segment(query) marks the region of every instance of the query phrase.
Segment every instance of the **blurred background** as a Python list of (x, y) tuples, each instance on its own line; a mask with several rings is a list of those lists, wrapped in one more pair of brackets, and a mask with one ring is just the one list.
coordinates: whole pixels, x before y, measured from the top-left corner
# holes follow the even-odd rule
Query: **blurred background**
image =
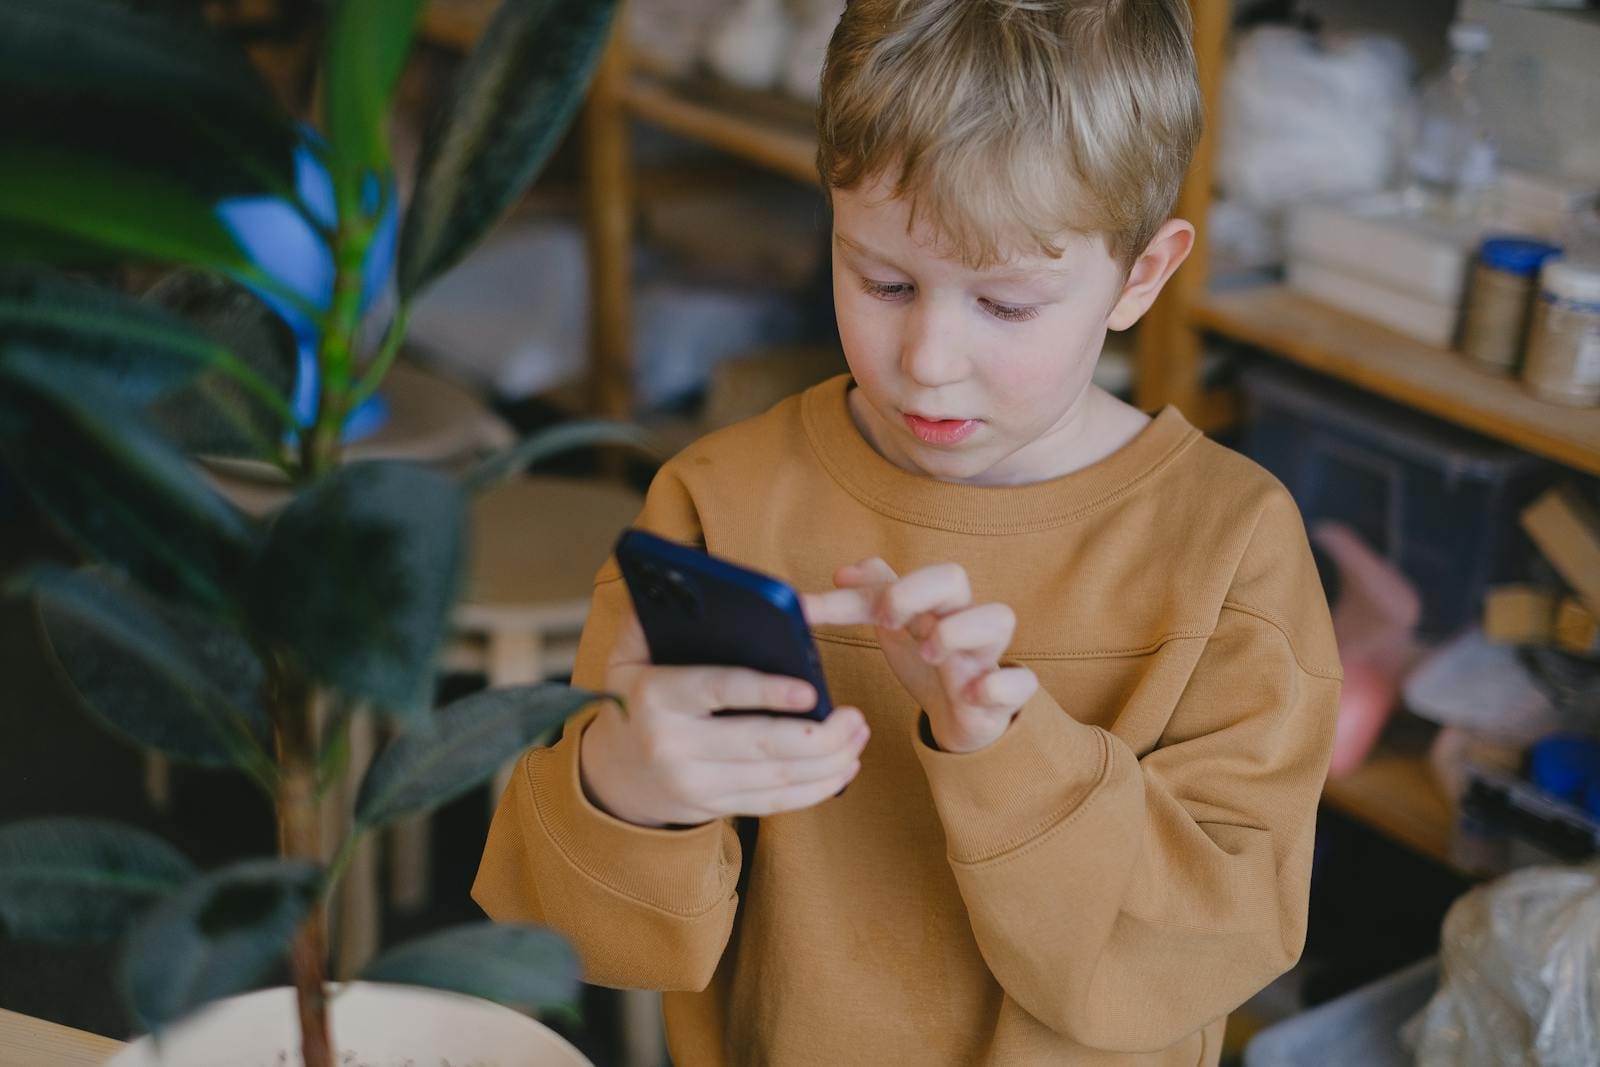
[[(1095, 380), (1150, 412), (1174, 403), (1198, 426), (1273, 470), (1301, 503), (1333, 608), (1347, 680), (1319, 833), (1309, 940), (1303, 963), (1231, 1018), (1228, 1058), (1253, 1064), (1407, 1062), (1396, 1031), (1434, 991), (1444, 914), (1466, 892), (1509, 871), (1590, 863), (1600, 849), (1600, 290), (1600, 11), (1584, 0), (1191, 0), (1209, 127), (1176, 212), (1200, 226), (1200, 247), (1142, 324), (1110, 340)], [(675, 448), (845, 369), (832, 316), (826, 205), (815, 181), (813, 115), (821, 57), (843, 0), (628, 0), (583, 112), (539, 182), (483, 246), (418, 302), (400, 367), (362, 426), (351, 426), (352, 452), (461, 462), (527, 432), (592, 412), (638, 420)], [(479, 686), (560, 676), (569, 669), (589, 579), (653, 471), (645, 462), (584, 453), (541, 468), (478, 512), (471, 591), (441, 673), (440, 700)], [(40, 641), (31, 608), (0, 604), (0, 696), (9, 727), (0, 758), (0, 816), (115, 813), (161, 832), (204, 866), (272, 848), (271, 812), (242, 780), (151, 762), (88, 720)], [(350, 970), (383, 943), (479, 915), (468, 896), (493, 797), (480, 790), (363, 853), (338, 919), (341, 958)], [(0, 943), (0, 1007), (120, 1038), (131, 1032), (109, 977), (111, 951), (47, 949)], [(191, 0), (219, 29), (241, 40), (288, 107), (309, 117), (325, 6), (316, 0)], [(432, 0), (401, 86), (395, 141), (401, 198), (425, 124), (496, 6), (486, 0)], [(597, 1064), (664, 1062), (650, 997), (587, 990), (582, 1019), (562, 1028)], [(0, 568), (67, 550), (0, 474)], [(209, 473), (242, 507), (269, 507), (273, 487), (248, 468), (218, 466)], [(153, 281), (129, 270), (122, 283), (139, 292)]]

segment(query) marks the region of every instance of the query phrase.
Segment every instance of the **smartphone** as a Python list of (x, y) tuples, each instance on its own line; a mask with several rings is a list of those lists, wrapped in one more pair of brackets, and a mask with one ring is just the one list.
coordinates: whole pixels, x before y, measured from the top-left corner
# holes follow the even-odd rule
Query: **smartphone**
[(822, 722), (832, 709), (819, 658), (795, 591), (783, 581), (636, 529), (628, 529), (618, 538), (615, 553), (655, 664), (681, 666), (732, 666), (806, 680), (818, 694), (817, 707), (806, 713), (773, 712), (765, 709), (729, 709), (716, 714), (796, 714)]

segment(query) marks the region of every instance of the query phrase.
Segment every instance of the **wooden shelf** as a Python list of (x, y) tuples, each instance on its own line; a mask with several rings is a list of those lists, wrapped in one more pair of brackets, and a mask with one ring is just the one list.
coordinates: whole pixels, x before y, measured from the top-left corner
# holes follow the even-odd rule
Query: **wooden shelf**
[(634, 116), (689, 139), (701, 142), (809, 185), (819, 181), (814, 161), (817, 149), (813, 110), (809, 105), (775, 94), (750, 92), (723, 85), (710, 78), (674, 79), (636, 70), (630, 73), (622, 94), (624, 105)]
[[(628, 73), (621, 92), (621, 103), (630, 115), (807, 184), (818, 181), (815, 165), (816, 143), (813, 106), (780, 94), (742, 90), (705, 75), (678, 77), (652, 68), (645, 56), (630, 53), (627, 60)], [(499, 0), (429, 0), (421, 21), (420, 36), (434, 44), (462, 51), (471, 49)]]
[(1481, 371), (1453, 352), (1431, 347), (1274, 285), (1203, 295), (1189, 313), (1197, 325), (1452, 422), (1589, 473), (1600, 474), (1600, 408), (1573, 408), (1540, 401), (1515, 381)]
[(1322, 800), (1327, 806), (1444, 865), (1453, 866), (1450, 856), (1456, 818), (1455, 810), (1438, 787), (1424, 757), (1379, 748), (1360, 769), (1343, 778), (1326, 783)]
[(500, 0), (427, 0), (419, 26), (419, 36), (430, 43), (464, 52), (470, 50), (499, 5)]

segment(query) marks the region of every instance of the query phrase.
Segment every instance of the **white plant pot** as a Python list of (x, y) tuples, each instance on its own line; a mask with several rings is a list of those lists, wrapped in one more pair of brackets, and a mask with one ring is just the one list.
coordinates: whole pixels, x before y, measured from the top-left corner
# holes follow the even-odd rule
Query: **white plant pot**
[[(564, 1039), (539, 1022), (503, 1006), (470, 997), (414, 987), (358, 982), (331, 990), (330, 1017), (334, 1049), (333, 1062), (344, 1067), (422, 1067), (445, 1063), (478, 1067), (593, 1067), (590, 1061)], [(109, 1067), (301, 1067), (299, 1026), (293, 990), (285, 986), (226, 999), (206, 1008), (165, 1035), (158, 1047), (148, 1035), (129, 1045), (106, 1063)]]

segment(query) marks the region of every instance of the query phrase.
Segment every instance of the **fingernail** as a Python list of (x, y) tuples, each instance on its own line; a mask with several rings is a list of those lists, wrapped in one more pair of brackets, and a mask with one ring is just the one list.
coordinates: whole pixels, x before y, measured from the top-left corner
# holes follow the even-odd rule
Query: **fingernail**
[(789, 700), (797, 706), (803, 708), (812, 706), (815, 702), (814, 694), (808, 686), (798, 685), (790, 688), (789, 693)]

